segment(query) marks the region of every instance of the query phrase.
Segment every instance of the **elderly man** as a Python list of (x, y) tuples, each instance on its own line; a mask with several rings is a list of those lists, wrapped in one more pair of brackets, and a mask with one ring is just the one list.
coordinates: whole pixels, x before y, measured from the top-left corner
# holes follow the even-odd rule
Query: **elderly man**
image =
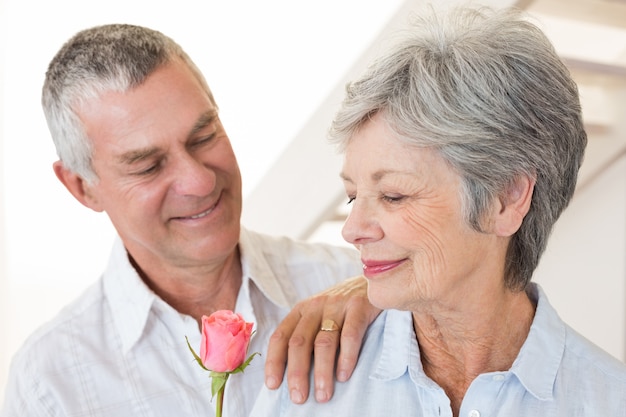
[[(13, 360), (2, 416), (211, 416), (214, 412), (210, 399), (210, 380), (194, 363), (184, 338), (199, 346), (201, 317), (222, 309), (239, 311), (247, 321), (254, 321), (256, 331), (249, 351), (263, 354), (242, 373), (230, 379), (224, 405), (227, 416), (247, 416), (263, 382), (264, 360), (269, 387), (278, 387), (289, 355), (288, 375), (294, 402), (303, 402), (309, 393), (308, 373), (312, 348), (322, 365), (315, 365), (317, 400), (324, 402), (332, 396), (334, 364), (340, 333), (344, 334), (337, 375), (350, 375), (358, 354), (361, 336), (378, 311), (365, 303), (362, 279), (349, 280), (343, 286), (299, 304), (289, 316), (289, 311), (297, 302), (361, 272), (359, 257), (355, 251), (264, 236), (240, 227), (242, 199), (240, 171), (228, 137), (221, 123), (217, 105), (202, 74), (178, 44), (158, 31), (130, 25), (107, 25), (84, 30), (68, 41), (52, 60), (46, 74), (42, 103), (60, 160), (53, 164), (56, 176), (79, 202), (94, 211), (106, 211), (118, 234), (106, 271), (93, 287), (30, 338)], [(334, 320), (343, 331), (319, 332), (322, 320)]]

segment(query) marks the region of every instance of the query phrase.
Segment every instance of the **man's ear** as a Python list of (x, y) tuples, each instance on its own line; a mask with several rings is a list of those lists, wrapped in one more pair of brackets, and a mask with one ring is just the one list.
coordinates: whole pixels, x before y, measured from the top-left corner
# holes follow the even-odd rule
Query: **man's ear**
[(103, 208), (101, 207), (97, 198), (93, 194), (91, 188), (92, 186), (80, 176), (66, 168), (62, 161), (59, 160), (53, 163), (53, 169), (57, 177), (67, 189), (81, 204), (98, 212), (102, 212)]
[(513, 235), (520, 227), (524, 218), (527, 214), (530, 208), (534, 187), (536, 180), (534, 177), (526, 176), (519, 176), (514, 180), (500, 197), (497, 202), (497, 210), (494, 216), (494, 231), (496, 235), (505, 237)]

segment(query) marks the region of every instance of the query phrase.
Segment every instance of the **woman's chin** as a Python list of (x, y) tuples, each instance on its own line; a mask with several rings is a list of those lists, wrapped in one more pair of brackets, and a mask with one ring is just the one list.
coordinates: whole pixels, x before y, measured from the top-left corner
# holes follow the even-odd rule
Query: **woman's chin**
[(398, 306), (397, 299), (394, 301), (393, 297), (381, 296), (381, 294), (375, 294), (373, 295), (368, 292), (368, 298), (371, 304), (377, 308), (384, 310), (389, 309), (398, 309), (399, 305)]
[(383, 283), (368, 279), (368, 298), (371, 304), (376, 307), (382, 309), (399, 309), (400, 305), (403, 300), (403, 295), (406, 295), (406, 289), (396, 289), (391, 287), (390, 282)]

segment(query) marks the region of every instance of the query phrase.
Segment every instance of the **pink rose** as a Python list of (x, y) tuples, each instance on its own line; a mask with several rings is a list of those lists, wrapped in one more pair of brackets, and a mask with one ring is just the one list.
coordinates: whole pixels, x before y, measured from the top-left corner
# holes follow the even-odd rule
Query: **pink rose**
[(239, 367), (246, 359), (246, 355), (252, 332), (253, 323), (247, 323), (240, 314), (227, 310), (221, 310), (215, 312), (209, 316), (202, 316), (202, 336), (200, 350), (200, 358), (204, 366), (208, 369), (215, 372), (230, 372)]

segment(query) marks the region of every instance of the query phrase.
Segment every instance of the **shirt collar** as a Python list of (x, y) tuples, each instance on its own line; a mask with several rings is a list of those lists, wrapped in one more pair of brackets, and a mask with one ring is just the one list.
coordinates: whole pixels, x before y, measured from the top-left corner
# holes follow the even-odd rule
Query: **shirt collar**
[(108, 301), (115, 326), (120, 336), (124, 355), (128, 352), (141, 337), (153, 304), (157, 297), (146, 285), (130, 262), (127, 252), (119, 236), (115, 240), (108, 264), (103, 277), (104, 294)]
[[(527, 295), (538, 304), (529, 334), (510, 370), (530, 393), (537, 398), (543, 400), (552, 398), (556, 376), (564, 354), (566, 331), (565, 325), (549, 302), (541, 287), (532, 282)], [(436, 388), (436, 384), (423, 372), (419, 349), (414, 333), (411, 313), (392, 310), (385, 312), (382, 350), (370, 378), (385, 380), (397, 379), (408, 370), (412, 380), (417, 384), (425, 387)]]
[[(123, 353), (127, 353), (136, 343), (142, 335), (153, 305), (161, 299), (149, 289), (130, 262), (127, 252), (119, 235), (115, 240), (108, 264), (103, 277), (104, 292), (109, 302), (112, 313), (113, 320), (121, 338)], [(280, 307), (289, 308), (288, 295), (284, 292), (289, 290), (289, 286), (280, 286), (268, 261), (271, 254), (265, 253), (266, 241), (260, 240), (259, 236), (250, 232), (242, 227), (239, 244), (243, 276), (243, 286), (247, 289), (249, 284), (248, 277), (269, 300)], [(245, 305), (247, 300), (241, 300)], [(250, 312), (251, 318), (255, 316)]]
[(370, 378), (387, 381), (398, 378), (404, 374), (409, 366), (410, 361), (409, 357), (410, 353), (410, 337), (406, 337), (407, 329), (412, 329), (407, 322), (408, 311), (403, 313), (396, 310), (390, 310), (380, 313), (384, 316), (378, 319), (383, 320), (384, 324), (382, 332), (383, 339), (381, 352)]
[(416, 384), (426, 387), (436, 389), (437, 385), (423, 372), (419, 349), (414, 330), (412, 313), (408, 311), (388, 310), (381, 313), (379, 320), (384, 320), (383, 338), (381, 352), (369, 378), (387, 381), (399, 378), (408, 371), (411, 378)]
[(239, 246), (242, 268), (243, 277), (249, 277), (263, 294), (272, 302), (277, 305), (284, 308), (292, 308), (288, 300), (295, 298), (286, 294), (290, 287), (284, 283), (281, 286), (274, 269), (280, 266), (274, 265), (273, 269), (270, 262), (273, 253), (266, 253), (267, 241), (263, 239), (261, 235), (253, 233), (242, 227), (240, 234)]
[(518, 355), (511, 369), (527, 390), (538, 399), (544, 400), (553, 398), (553, 390), (558, 370), (562, 360), (565, 348), (566, 330), (565, 324), (554, 309), (549, 303), (545, 294), (539, 285), (532, 283), (528, 291), (529, 297), (538, 304), (529, 334)]

